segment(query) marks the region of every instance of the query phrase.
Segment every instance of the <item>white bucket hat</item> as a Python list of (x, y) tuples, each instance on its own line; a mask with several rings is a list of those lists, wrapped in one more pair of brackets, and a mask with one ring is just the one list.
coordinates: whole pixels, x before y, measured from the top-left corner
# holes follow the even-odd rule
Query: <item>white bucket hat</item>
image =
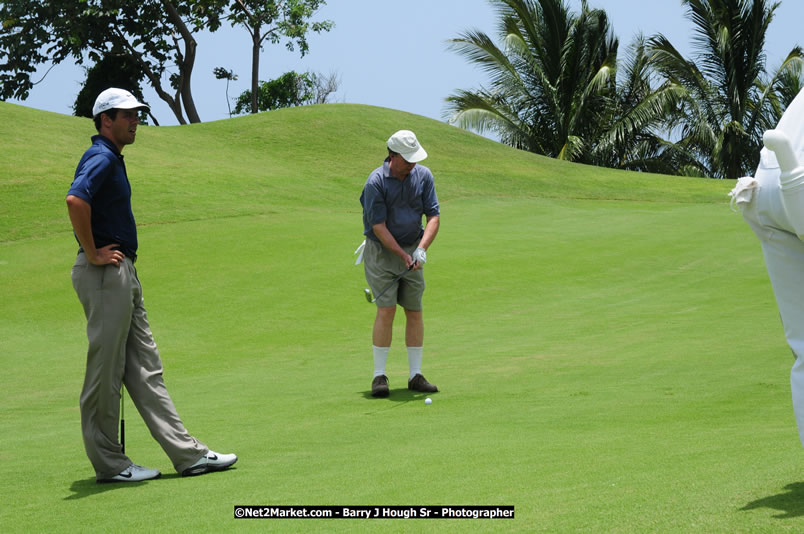
[(399, 153), (408, 163), (415, 163), (423, 160), (428, 157), (426, 151), (422, 148), (413, 132), (408, 130), (400, 130), (395, 133), (388, 139), (387, 146), (392, 152)]
[(140, 103), (133, 94), (125, 90), (117, 88), (109, 88), (100, 93), (97, 98), (93, 107), (93, 117), (105, 111), (112, 109), (150, 109), (147, 105)]

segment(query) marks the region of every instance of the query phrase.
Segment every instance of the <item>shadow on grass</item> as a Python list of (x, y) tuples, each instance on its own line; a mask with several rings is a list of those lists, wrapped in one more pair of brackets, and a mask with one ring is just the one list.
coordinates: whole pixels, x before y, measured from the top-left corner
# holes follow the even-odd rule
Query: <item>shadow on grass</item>
[(406, 388), (390, 389), (390, 393), (388, 397), (384, 398), (376, 398), (372, 396), (370, 391), (359, 392), (362, 397), (373, 402), (378, 410), (388, 409), (398, 407), (411, 402), (419, 402), (423, 403), (428, 396), (434, 396), (439, 393), (423, 393), (410, 390)]
[(76, 481), (71, 485), (70, 490), (72, 494), (64, 498), (64, 500), (75, 500), (89, 497), (109, 491), (142, 486), (151, 483), (157, 483), (162, 479), (168, 479), (181, 478), (177, 472), (172, 474), (162, 475), (159, 479), (136, 482), (125, 482), (97, 483), (95, 478), (90, 478)]
[(761, 508), (770, 508), (784, 513), (773, 517), (780, 519), (789, 519), (804, 516), (804, 482), (797, 482), (786, 485), (784, 492), (757, 500), (750, 503), (739, 510), (744, 511), (753, 510)]

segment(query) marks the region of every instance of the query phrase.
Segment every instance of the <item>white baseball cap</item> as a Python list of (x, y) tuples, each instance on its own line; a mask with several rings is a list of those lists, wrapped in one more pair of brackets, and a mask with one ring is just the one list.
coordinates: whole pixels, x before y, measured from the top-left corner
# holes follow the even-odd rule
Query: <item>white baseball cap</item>
[(93, 107), (93, 117), (105, 111), (112, 109), (150, 109), (147, 105), (140, 103), (133, 94), (125, 90), (117, 88), (109, 88), (100, 93), (97, 98)]
[(400, 130), (395, 133), (388, 139), (387, 146), (392, 152), (399, 153), (408, 163), (415, 163), (423, 160), (428, 157), (426, 151), (422, 148), (413, 132), (408, 130)]

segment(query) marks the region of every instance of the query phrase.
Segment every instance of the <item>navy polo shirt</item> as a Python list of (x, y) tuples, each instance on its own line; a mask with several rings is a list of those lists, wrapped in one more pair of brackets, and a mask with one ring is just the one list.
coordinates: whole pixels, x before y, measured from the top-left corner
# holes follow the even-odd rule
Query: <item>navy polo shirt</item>
[(364, 235), (375, 241), (380, 241), (372, 229), (373, 225), (385, 222), (389, 231), (401, 246), (409, 246), (414, 244), (423, 236), (422, 216), (438, 216), (440, 212), (439, 205), (435, 190), (433, 175), (427, 167), (417, 164), (403, 181), (390, 174), (389, 162), (387, 158), (383, 166), (373, 171), (367, 180), (360, 198), (363, 209)]
[(91, 226), (96, 248), (100, 248), (113, 243), (119, 244), (122, 252), (130, 258), (135, 258), (138, 246), (136, 225), (131, 207), (131, 190), (122, 155), (112, 141), (100, 135), (92, 136), (92, 145), (83, 155), (77, 167), (73, 181), (68, 193), (82, 199), (91, 205)]

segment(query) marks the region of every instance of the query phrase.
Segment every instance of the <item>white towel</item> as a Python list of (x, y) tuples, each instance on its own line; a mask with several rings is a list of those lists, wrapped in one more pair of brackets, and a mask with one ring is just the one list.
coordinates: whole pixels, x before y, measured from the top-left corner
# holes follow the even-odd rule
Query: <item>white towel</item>
[(738, 179), (736, 185), (728, 194), (731, 198), (730, 208), (736, 213), (735, 204), (741, 208), (743, 204), (750, 203), (753, 198), (754, 192), (758, 187), (758, 181), (752, 177), (743, 177)]
[(354, 254), (358, 254), (359, 252), (359, 255), (354, 265), (358, 265), (362, 263), (363, 259), (363, 254), (366, 242), (365, 240), (364, 240), (355, 251)]

